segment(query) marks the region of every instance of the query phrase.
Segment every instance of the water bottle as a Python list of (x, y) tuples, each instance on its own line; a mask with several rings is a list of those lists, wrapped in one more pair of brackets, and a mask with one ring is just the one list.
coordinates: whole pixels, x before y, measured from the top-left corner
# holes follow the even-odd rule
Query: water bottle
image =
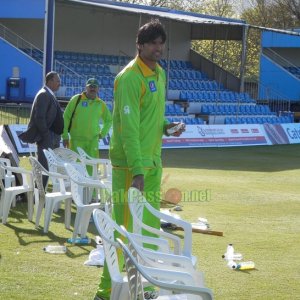
[(222, 258), (228, 261), (231, 260), (235, 261), (236, 260), (242, 260), (243, 258), (242, 254), (240, 253), (236, 253), (234, 252), (234, 248), (232, 244), (228, 244), (226, 252), (223, 256), (222, 254)]
[(236, 269), (239, 270), (248, 270), (255, 269), (255, 263), (252, 261), (247, 261), (245, 262), (241, 262), (237, 264)]
[(68, 244), (69, 243), (76, 244), (90, 244), (91, 240), (89, 238), (85, 237), (86, 238), (71, 238), (67, 239)]
[(233, 259), (234, 253), (234, 249), (232, 244), (228, 244), (226, 252), (223, 256), (222, 254), (222, 258), (226, 259), (224, 260), (232, 261)]
[(235, 263), (233, 260), (229, 260), (227, 264), (227, 266), (231, 269), (236, 269), (237, 267), (236, 261)]
[(43, 250), (48, 253), (55, 254), (62, 254), (66, 253), (67, 249), (66, 246), (60, 245), (49, 245), (45, 247), (44, 246)]

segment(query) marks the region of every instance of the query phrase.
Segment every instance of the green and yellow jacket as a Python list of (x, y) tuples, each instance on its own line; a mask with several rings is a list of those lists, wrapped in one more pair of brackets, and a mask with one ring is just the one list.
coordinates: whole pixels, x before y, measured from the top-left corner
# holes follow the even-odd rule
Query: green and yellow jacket
[[(71, 139), (82, 140), (91, 140), (95, 138), (102, 138), (106, 136), (111, 126), (112, 120), (111, 114), (104, 101), (97, 97), (95, 100), (88, 99), (85, 93), (81, 93), (81, 98), (77, 106), (74, 114), (72, 120), (72, 125), (70, 131)], [(80, 94), (79, 94), (72, 97), (66, 108), (64, 112), (64, 131), (62, 137), (64, 140), (69, 139), (68, 132), (71, 117), (76, 105), (77, 100)], [(102, 121), (102, 127), (99, 125), (101, 119)]]
[(167, 122), (164, 117), (165, 111), (165, 100), (166, 78), (164, 70), (157, 64), (153, 72), (139, 57), (135, 57), (117, 76), (114, 85), (113, 133), (110, 143), (110, 156), (113, 166), (129, 168), (133, 175), (144, 174), (144, 168), (161, 167), (161, 154), (162, 136)]

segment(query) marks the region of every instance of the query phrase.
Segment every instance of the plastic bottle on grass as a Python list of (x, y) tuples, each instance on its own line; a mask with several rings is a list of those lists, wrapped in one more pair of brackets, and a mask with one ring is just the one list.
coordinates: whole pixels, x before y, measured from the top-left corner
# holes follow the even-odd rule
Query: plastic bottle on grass
[(90, 244), (91, 242), (92, 241), (88, 238), (79, 238), (79, 237), (74, 239), (72, 238), (67, 239), (68, 244), (69, 243), (78, 244)]
[(67, 249), (66, 246), (60, 245), (49, 245), (45, 247), (44, 246), (43, 250), (48, 253), (55, 254), (62, 254), (66, 253)]
[(247, 261), (245, 262), (241, 262), (237, 264), (236, 269), (239, 270), (248, 270), (255, 269), (255, 263), (252, 261)]
[(236, 253), (234, 252), (234, 248), (232, 244), (228, 244), (227, 248), (226, 253), (222, 255), (222, 258), (228, 261), (242, 260), (243, 258), (242, 254), (240, 253)]
[(231, 269), (236, 269), (237, 267), (237, 263), (232, 260), (229, 260), (227, 264), (227, 266)]

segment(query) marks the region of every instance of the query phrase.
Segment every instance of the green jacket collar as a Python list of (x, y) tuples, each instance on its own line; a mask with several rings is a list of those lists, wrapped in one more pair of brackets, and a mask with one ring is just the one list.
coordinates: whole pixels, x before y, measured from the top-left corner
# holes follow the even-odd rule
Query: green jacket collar
[(143, 74), (144, 77), (147, 77), (154, 76), (160, 72), (161, 68), (157, 62), (156, 65), (155, 71), (151, 70), (142, 60), (138, 55), (136, 58), (136, 62), (138, 65), (140, 69)]

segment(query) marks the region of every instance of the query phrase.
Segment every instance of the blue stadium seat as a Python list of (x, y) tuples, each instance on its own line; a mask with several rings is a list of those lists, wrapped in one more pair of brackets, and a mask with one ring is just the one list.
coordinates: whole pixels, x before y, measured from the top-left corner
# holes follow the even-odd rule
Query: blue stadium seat
[(96, 64), (92, 64), (90, 67), (90, 73), (94, 75), (97, 75), (97, 65)]
[(192, 119), (193, 118), (185, 118), (184, 120), (185, 124), (190, 125), (192, 125), (193, 124)]
[(86, 64), (83, 65), (83, 73), (85, 74), (89, 74), (91, 71), (90, 65), (86, 63)]
[(104, 100), (105, 98), (105, 89), (103, 88), (101, 88), (99, 92), (99, 95), (100, 99)]
[(194, 96), (196, 95), (191, 91), (189, 90), (186, 92), (188, 101), (192, 102), (196, 100)]
[(105, 88), (109, 88), (110, 87), (110, 83), (109, 78), (110, 77), (104, 76), (102, 78), (102, 86)]
[(65, 93), (65, 97), (68, 97), (69, 98), (73, 96), (74, 94), (73, 89), (71, 87), (67, 87)]
[(81, 63), (77, 63), (75, 67), (75, 72), (79, 74), (85, 73), (84, 72), (83, 64)]
[(180, 91), (180, 97), (179, 95), (180, 100), (188, 100), (187, 95), (187, 91)]
[(174, 79), (170, 79), (169, 82), (169, 89), (174, 90), (176, 89), (176, 81)]
[(229, 117), (225, 117), (224, 122), (224, 124), (232, 124), (231, 119), (233, 118)]

